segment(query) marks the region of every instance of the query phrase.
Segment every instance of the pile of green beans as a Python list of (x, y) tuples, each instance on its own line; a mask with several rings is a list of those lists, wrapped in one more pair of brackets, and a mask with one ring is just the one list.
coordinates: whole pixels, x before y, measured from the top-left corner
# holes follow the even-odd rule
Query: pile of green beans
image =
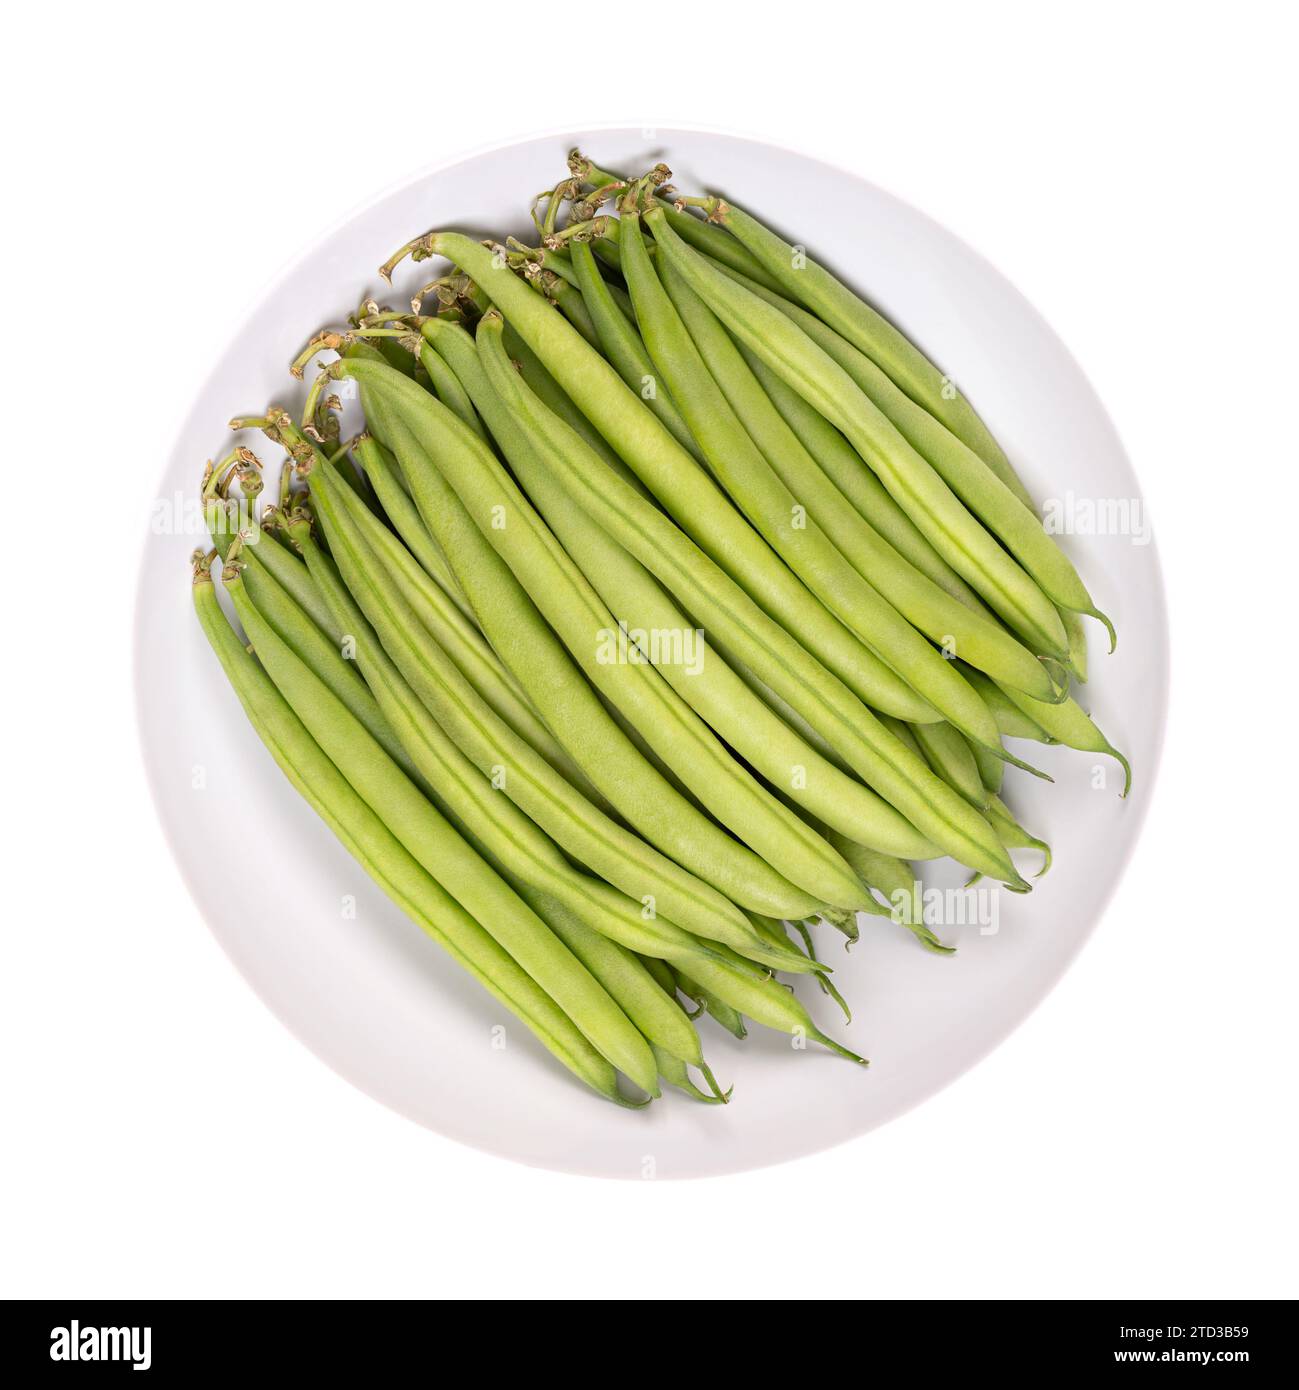
[[(1087, 673), (1084, 614), (1114, 629), (1037, 516), (1030, 495), (969, 401), (897, 328), (833, 275), (746, 212), (715, 197), (677, 197), (664, 166), (625, 180), (573, 152), (568, 177), (532, 203), (536, 245), (432, 231), (406, 244), (387, 265), (441, 256), (452, 265), (403, 310), (364, 301), (347, 325), (317, 333), (291, 368), (322, 367), (297, 418), (279, 406), (230, 424), (259, 431), (286, 455), (274, 496), (266, 496), (259, 458), (243, 445), (205, 470), (201, 494), (212, 547), (195, 552), (192, 587), (198, 619), (253, 728), (298, 790), (393, 901), (593, 1091), (635, 1109), (672, 1087), (703, 1104), (730, 1101), (704, 1057), (698, 1021), (705, 1015), (738, 1040), (756, 1023), (864, 1062), (820, 1028), (783, 974), (809, 977), (852, 1018), (809, 927), (821, 922), (856, 941), (860, 914), (893, 921), (936, 957), (953, 953), (918, 910), (916, 862), (951, 856), (977, 877), (1028, 892), (1011, 850), (1052, 854), (1003, 801), (1007, 766), (1044, 776), (1005, 746), (1006, 737), (1109, 754), (1131, 771), (1070, 692)], [(360, 396), (364, 431), (342, 442), (343, 395)]]

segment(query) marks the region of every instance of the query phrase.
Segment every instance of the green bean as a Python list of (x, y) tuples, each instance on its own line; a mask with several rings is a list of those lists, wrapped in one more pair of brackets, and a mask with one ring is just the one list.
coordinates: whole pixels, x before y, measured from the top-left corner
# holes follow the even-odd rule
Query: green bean
[(708, 990), (683, 971), (674, 967), (674, 974), (681, 992), (701, 1005), (706, 1012), (735, 1037), (742, 1040), (748, 1035), (743, 1016), (734, 1008)]
[(510, 323), (603, 436), (676, 516), (707, 517), (721, 530), (712, 534), (711, 545), (720, 546), (724, 537), (729, 557), (737, 565), (743, 556), (744, 587), (761, 606), (799, 636), (799, 642), (850, 687), (864, 701), (906, 719), (937, 719), (934, 709), (815, 600), (721, 494), (706, 472), (681, 448), (645, 404), (625, 384), (614, 369), (535, 294), (524, 295), (516, 276), (500, 272), (487, 249), (456, 233), (428, 233), (418, 246), (450, 257), (478, 281), (490, 278), (490, 295)]
[(1022, 483), (1017, 493), (989, 467), (988, 463), (921, 405), (912, 400), (877, 363), (816, 316), (753, 283), (747, 287), (756, 296), (779, 310), (838, 364), (900, 434), (1004, 544), (1059, 607), (1097, 617), (1113, 634), (1112, 624), (1096, 608), (1071, 563), (1043, 527), (1034, 507), (1024, 505)]
[[(805, 541), (817, 534), (852, 566), (873, 599), (873, 606), (859, 605), (863, 614), (871, 613), (874, 632), (889, 633), (875, 613), (881, 601), (911, 635), (916, 629), (944, 647), (958, 649), (971, 664), (994, 673), (1041, 699), (1054, 699), (1055, 690), (1044, 666), (990, 617), (962, 605), (901, 557), (851, 506), (809, 454), (770, 401), (720, 322), (667, 262), (660, 269), (661, 280), (712, 377), (734, 411), (740, 432), (746, 432), (785, 488), (783, 529)], [(897, 635), (887, 649), (873, 642), (876, 651), (911, 680), (938, 710), (957, 706), (983, 733), (975, 742), (995, 742), (995, 726), (990, 714), (953, 668), (922, 641), (927, 661), (915, 663), (915, 675), (893, 657), (909, 650)], [(796, 505), (806, 513), (806, 524), (792, 531), (787, 508)], [(741, 447), (730, 449), (731, 459), (740, 456)], [(934, 660), (941, 664), (941, 673), (932, 669)], [(946, 706), (937, 691), (947, 692)]]
[(983, 812), (987, 809), (989, 798), (969, 743), (949, 724), (915, 725), (912, 733), (933, 770), (960, 794)]
[(980, 671), (962, 666), (964, 675), (978, 690), (994, 716), (1000, 733), (1005, 737), (1018, 737), (1048, 744), (1055, 742), (1038, 723), (1017, 705), (991, 680)]
[(642, 963), (655, 981), (675, 1002), (676, 994), (674, 979), (671, 968), (663, 960), (653, 957), (641, 957)]
[(737, 337), (763, 358), (849, 438), (893, 496), (949, 562), (1017, 630), (1029, 638), (1035, 649), (1054, 656), (1065, 655), (1068, 646), (1058, 612), (1038, 586), (980, 525), (936, 471), (906, 441), (837, 363), (776, 309), (740, 285), (678, 239), (655, 207), (644, 214), (664, 255)]
[(718, 644), (714, 637), (714, 644), (723, 658), (756, 696), (774, 712), (786, 724), (826, 760), (851, 776), (852, 769), (839, 751), (832, 746), (800, 713), (764, 682), (731, 651)]
[[(689, 1001), (696, 1005), (693, 1010), (682, 1004), (674, 969), (665, 962), (648, 957), (642, 957), (642, 961), (650, 971), (660, 986), (686, 1015), (689, 1020), (693, 1022), (701, 1016), (704, 1011), (702, 1003), (697, 1001)], [(658, 972), (653, 967), (659, 967)]]
[[(320, 680), (260, 616), (247, 597), (237, 567), (226, 566), (226, 590), (264, 668), (324, 752), (415, 859), (491, 932), (499, 942), (567, 1014), (602, 1055), (652, 1096), (658, 1094), (657, 1069), (648, 1045), (599, 983), (491, 867), (483, 861)], [(390, 705), (384, 713), (392, 723), (394, 709)]]
[(693, 984), (709, 998), (727, 1007), (742, 1019), (748, 1018), (766, 1027), (791, 1034), (798, 1040), (809, 1038), (852, 1061), (865, 1065), (865, 1060), (833, 1040), (818, 1028), (805, 1008), (790, 989), (775, 979), (757, 981), (721, 963), (706, 961), (691, 966)]
[(1001, 791), (1003, 783), (1006, 764), (1003, 760), (996, 758), (980, 746), (966, 741), (976, 765), (980, 780), (984, 788), (995, 795)]
[(1080, 681), (1086, 683), (1088, 671), (1086, 635), (1080, 612), (1067, 608), (1059, 608), (1068, 643), (1068, 654), (1065, 664)]
[(924, 753), (916, 737), (914, 726), (895, 719), (890, 716), (881, 716), (881, 721), (888, 730), (917, 758), (927, 763)]
[(593, 244), (593, 251), (597, 258), (603, 262), (607, 270), (614, 272), (620, 272), (620, 258), (615, 241), (608, 237), (600, 237)]
[[(672, 299), (664, 287), (671, 270), (665, 266), (662, 284), (645, 254), (637, 216), (623, 216), (623, 259), (633, 300), (650, 353), (678, 401), (719, 482), (766, 540), (823, 604), (876, 655), (900, 675), (940, 713), (982, 743), (996, 743), (995, 723), (977, 695), (952, 667), (843, 555), (821, 527), (819, 513), (793, 494), (754, 443), (709, 367), (737, 365), (717, 358), (707, 365), (697, 345), (707, 338), (716, 347), (729, 348), (729, 339), (711, 312), (678, 277), (672, 277)], [(745, 582), (744, 566), (720, 531), (714, 509), (677, 519), (740, 584)], [(730, 387), (739, 391), (743, 384), (733, 372)], [(761, 394), (750, 378), (752, 393)]]
[[(377, 404), (396, 431), (406, 431), (406, 448), (435, 446), (437, 465), (455, 487), (485, 537), (514, 570), (593, 685), (619, 706), (669, 766), (685, 781), (708, 809), (758, 854), (748, 855), (746, 879), (729, 894), (743, 905), (787, 900), (790, 883), (822, 902), (851, 907), (860, 889), (840, 859), (738, 764), (712, 732), (654, 669), (638, 662), (620, 663), (604, 659), (601, 634), (616, 634), (617, 623), (588, 581), (559, 545), (495, 457), (431, 396), (412, 390), (400, 379), (367, 364), (345, 364), (359, 379), (367, 409)], [(403, 440), (393, 437), (398, 458), (403, 457)]]
[(394, 529), (430, 578), (439, 585), (468, 621), (476, 625), (476, 620), (441, 551), (425, 526), (402, 480), (395, 460), (384, 446), (371, 436), (363, 434), (353, 441), (352, 450), (354, 457), (367, 476)]
[(421, 347), (418, 356), (429, 376), (435, 395), (486, 442), (489, 442), (486, 432), (463, 388), (453, 373), (447, 370), (446, 365), (435, 353), (424, 351)]
[(1008, 848), (1027, 848), (1039, 851), (1043, 856), (1043, 865), (1034, 877), (1040, 878), (1048, 872), (1052, 863), (1052, 851), (1048, 843), (1032, 835), (1016, 822), (1006, 805), (995, 793), (991, 798), (987, 814)]
[(256, 732), (291, 782), (379, 886), (418, 926), (535, 1034), (543, 1045), (586, 1084), (617, 1104), (640, 1107), (619, 1094), (615, 1070), (597, 1051), (561, 1008), (444, 888), (414, 860), (317, 745), (268, 676), (236, 636), (220, 610), (209, 573), (195, 571), (194, 599), (200, 622)]
[(713, 1089), (713, 1094), (704, 1093), (694, 1084), (684, 1063), (663, 1050), (651, 1044), (663, 1080), (699, 1101), (712, 1104), (725, 1104), (729, 1102), (734, 1087), (724, 1092), (720, 1090), (711, 1072), (702, 1067)]
[[(635, 319), (630, 299), (620, 278), (615, 279), (608, 269), (601, 271), (596, 267), (608, 296), (628, 324), (635, 328)], [(579, 277), (579, 289), (582, 282)]]
[(259, 557), (265, 568), (307, 613), (326, 636), (336, 636), (330, 631), (328, 614), (312, 584), (301, 561), (282, 546), (266, 546), (259, 553)]
[[(834, 1000), (845, 1014), (845, 1023), (852, 1023), (852, 1014), (849, 1005), (830, 977), (823, 972), (817, 972), (816, 979), (822, 992)], [(768, 934), (783, 941), (790, 939), (786, 924), (763, 919), (763, 925)], [(797, 923), (794, 927), (802, 941), (804, 950), (809, 957), (815, 956), (811, 935), (806, 923)], [(854, 920), (844, 927), (851, 927), (844, 933), (848, 937), (847, 946), (859, 940), (860, 933)], [(880, 913), (884, 914), (885, 910), (881, 908)]]
[(601, 278), (605, 285), (610, 296), (628, 324), (635, 327), (634, 311), (631, 304), (630, 298), (620, 277), (616, 279), (607, 267), (601, 272)]
[[(855, 772), (886, 799), (930, 841), (974, 867), (984, 869), (1019, 889), (1026, 888), (990, 826), (918, 758), (910, 755), (835, 676), (816, 663), (790, 634), (770, 617), (651, 504), (606, 467), (560, 420), (545, 418), (570, 466), (563, 473), (581, 507), (595, 517), (721, 641), (843, 753)], [(455, 233), (428, 233), (417, 243), (419, 250), (447, 256), (475, 277), (496, 274), (494, 294), (506, 301), (513, 325), (598, 427), (602, 417), (611, 435), (647, 453), (668, 451), (673, 467), (686, 456), (598, 354), (590, 353), (561, 317), (492, 269), (491, 253)], [(767, 912), (795, 921), (809, 913)], [(916, 857), (928, 857), (929, 849), (917, 849)]]
[[(527, 400), (525, 386), (514, 377), (501, 344), (500, 321), (487, 318), (478, 331), (482, 362), (472, 340), (462, 330), (450, 329), (439, 337), (516, 475), (561, 544), (629, 631), (678, 633), (690, 630), (691, 622), (631, 555), (572, 506), (568, 493), (544, 462), (546, 444), (531, 422), (541, 402)], [(821, 819), (868, 840), (915, 833), (887, 803), (823, 757), (768, 708), (720, 658), (704, 656), (696, 667), (687, 667), (670, 656), (658, 667), (680, 695), (756, 770)], [(511, 412), (499, 391), (508, 392), (517, 405)]]
[(889, 904), (889, 914), (893, 921), (906, 926), (925, 949), (941, 955), (955, 955), (955, 948), (946, 946), (925, 923), (916, 875), (902, 859), (877, 853), (832, 833), (831, 839), (854, 867), (861, 878), (879, 890)]
[(1132, 769), (1128, 759), (1111, 745), (1097, 726), (1072, 697), (1060, 704), (1044, 704), (1003, 686), (1004, 694), (1052, 739), (1073, 749), (1105, 754), (1119, 763), (1124, 772), (1125, 780), (1122, 796), (1127, 797), (1131, 785)]
[(583, 242), (574, 242), (572, 255), (581, 290), (595, 324), (601, 348), (629, 388), (638, 393), (682, 447), (698, 458), (698, 448), (668, 389), (659, 385), (656, 372), (639, 334), (621, 313), (595, 263), (591, 247)]
[(692, 1021), (703, 1015), (706, 1010), (706, 1006), (701, 988), (677, 968), (669, 967), (672, 980), (672, 992), (674, 996), (682, 995), (696, 1006), (693, 1011), (685, 1010)]
[[(997, 794), (1000, 789), (1000, 775), (995, 776), (978, 760), (983, 749), (970, 744), (948, 725), (933, 725), (914, 728), (911, 733), (935, 772), (983, 813), (1006, 848), (1035, 848), (1044, 853), (1046, 863), (1037, 878), (1050, 866), (1051, 848), (1018, 825)], [(999, 775), (1005, 764), (999, 760), (986, 758)]]
[(530, 279), (524, 281), (556, 305), (569, 322), (593, 348), (600, 348), (600, 341), (595, 323), (580, 291), (574, 286), (561, 279), (555, 278), (544, 286)]

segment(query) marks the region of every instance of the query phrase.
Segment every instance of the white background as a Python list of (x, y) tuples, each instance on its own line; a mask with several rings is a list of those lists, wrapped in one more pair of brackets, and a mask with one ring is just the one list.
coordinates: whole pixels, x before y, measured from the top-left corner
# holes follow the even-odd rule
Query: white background
[[(549, 26), (531, 4), (464, 10), (479, 30), (454, 29), (432, 5), (227, 4), (213, 7), (51, 7), (7, 19), (3, 341), (10, 507), (5, 549), (5, 864), (0, 967), (0, 1295), (873, 1297), (1295, 1296), (1297, 921), (1289, 874), (1295, 859), (1296, 268), (1294, 40), (1275, 6), (805, 5), (744, 11), (695, 3), (564, 9)], [(1143, 842), (1106, 920), (1066, 980), (1012, 1040), (945, 1094), (858, 1143), (785, 1168), (700, 1183), (604, 1183), (535, 1172), (461, 1149), (384, 1111), (328, 1072), (266, 1013), (209, 937), (169, 860), (139, 768), (130, 683), (132, 592), (148, 509), (170, 440), (214, 353), (279, 266), (368, 196), (419, 167), (513, 135), (600, 123), (711, 125), (780, 141), (849, 167), (923, 208), (980, 249), (1016, 283), (1069, 344), (1106, 402), (1141, 476), (1165, 566), (1172, 615), (1173, 699), (1165, 766)], [(244, 872), (294, 872), (267, 856)]]

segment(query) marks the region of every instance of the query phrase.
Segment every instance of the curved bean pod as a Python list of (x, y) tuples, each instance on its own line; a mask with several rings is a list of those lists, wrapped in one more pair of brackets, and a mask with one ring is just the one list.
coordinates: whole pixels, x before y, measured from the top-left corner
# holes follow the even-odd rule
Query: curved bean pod
[(722, 1005), (739, 1017), (741, 1027), (746, 1017), (767, 1027), (790, 1034), (797, 1038), (809, 1038), (841, 1056), (865, 1066), (867, 1061), (830, 1038), (819, 1029), (806, 1009), (790, 989), (776, 980), (756, 981), (726, 965), (709, 961), (701, 963), (703, 968), (691, 967), (691, 980), (707, 1000)]
[(1098, 727), (1072, 697), (1059, 704), (1044, 704), (1003, 686), (1003, 693), (1052, 739), (1074, 749), (1105, 754), (1119, 763), (1125, 775), (1125, 781), (1122, 796), (1127, 797), (1131, 785), (1132, 769), (1128, 759), (1112, 746)]
[(987, 814), (1008, 848), (1025, 848), (1037, 850), (1043, 855), (1043, 863), (1035, 877), (1040, 878), (1048, 872), (1052, 864), (1052, 850), (1048, 843), (1034, 836), (1017, 823), (1010, 811), (997, 795), (992, 795)]
[(711, 993), (683, 970), (672, 967), (677, 987), (683, 995), (694, 1002), (725, 1029), (738, 1039), (743, 1040), (747, 1035), (747, 1029), (742, 1015), (730, 1005)]
[(733, 1088), (722, 1093), (708, 1068), (702, 1068), (714, 1090), (712, 1094), (704, 1092), (698, 1088), (690, 1077), (686, 1065), (678, 1059), (651, 1044), (660, 1068), (660, 1077), (670, 1085), (681, 1090), (696, 1100), (711, 1104), (725, 1104), (729, 1102)]

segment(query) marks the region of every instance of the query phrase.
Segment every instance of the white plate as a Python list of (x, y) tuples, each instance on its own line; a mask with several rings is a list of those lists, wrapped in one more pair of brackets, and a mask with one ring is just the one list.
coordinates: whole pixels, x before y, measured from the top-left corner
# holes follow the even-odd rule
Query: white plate
[[(186, 554), (203, 539), (191, 506), (202, 461), (223, 447), (223, 423), (233, 414), (302, 398), (285, 366), (316, 327), (340, 322), (367, 289), (396, 304), (437, 270), (406, 263), (386, 293), (373, 270), (396, 246), (432, 225), (526, 234), (528, 198), (565, 175), (565, 153), (574, 142), (609, 167), (635, 171), (664, 158), (684, 190), (717, 190), (756, 211), (861, 288), (962, 384), (1039, 499), (1139, 499), (1138, 485), (1106, 413), (1067, 350), (1014, 287), (950, 232), (871, 184), (800, 154), (745, 139), (693, 131), (603, 131), (542, 137), (479, 154), (415, 178), (329, 234), (281, 277), (221, 356), (186, 423), (161, 486), (157, 525), (143, 559), (137, 626), (137, 685), (144, 754), (160, 814), (197, 903), (221, 944), (270, 1008), (320, 1057), (368, 1094), (436, 1131), (516, 1160), (557, 1169), (622, 1178), (709, 1176), (792, 1159), (860, 1135), (929, 1096), (997, 1045), (1051, 989), (1100, 917), (1131, 851), (1152, 790), (1166, 710), (1166, 614), (1155, 547), (1125, 535), (1069, 535), (1064, 542), (1121, 637), (1112, 657), (1093, 626), (1089, 703), (1100, 724), (1135, 765), (1134, 794), (1124, 803), (1114, 769), (1090, 754), (1031, 746), (1031, 755), (1057, 778), (1052, 787), (1012, 770), (1006, 795), (1024, 823), (1055, 846), (1056, 866), (1027, 898), (1001, 894), (996, 932), (973, 926), (946, 932), (961, 948), (953, 960), (928, 955), (891, 924), (865, 920), (860, 944), (847, 957), (828, 928), (818, 933), (856, 1016), (847, 1028), (815, 990), (803, 994), (820, 1021), (873, 1061), (868, 1071), (758, 1029), (741, 1045), (705, 1021), (705, 1047), (716, 1074), (736, 1089), (729, 1107), (705, 1107), (673, 1092), (644, 1112), (622, 1112), (586, 1092), (386, 900), (289, 787), (246, 723), (192, 617)], [(234, 851), (256, 845), (258, 873)], [(269, 463), (276, 451), (249, 439)]]

